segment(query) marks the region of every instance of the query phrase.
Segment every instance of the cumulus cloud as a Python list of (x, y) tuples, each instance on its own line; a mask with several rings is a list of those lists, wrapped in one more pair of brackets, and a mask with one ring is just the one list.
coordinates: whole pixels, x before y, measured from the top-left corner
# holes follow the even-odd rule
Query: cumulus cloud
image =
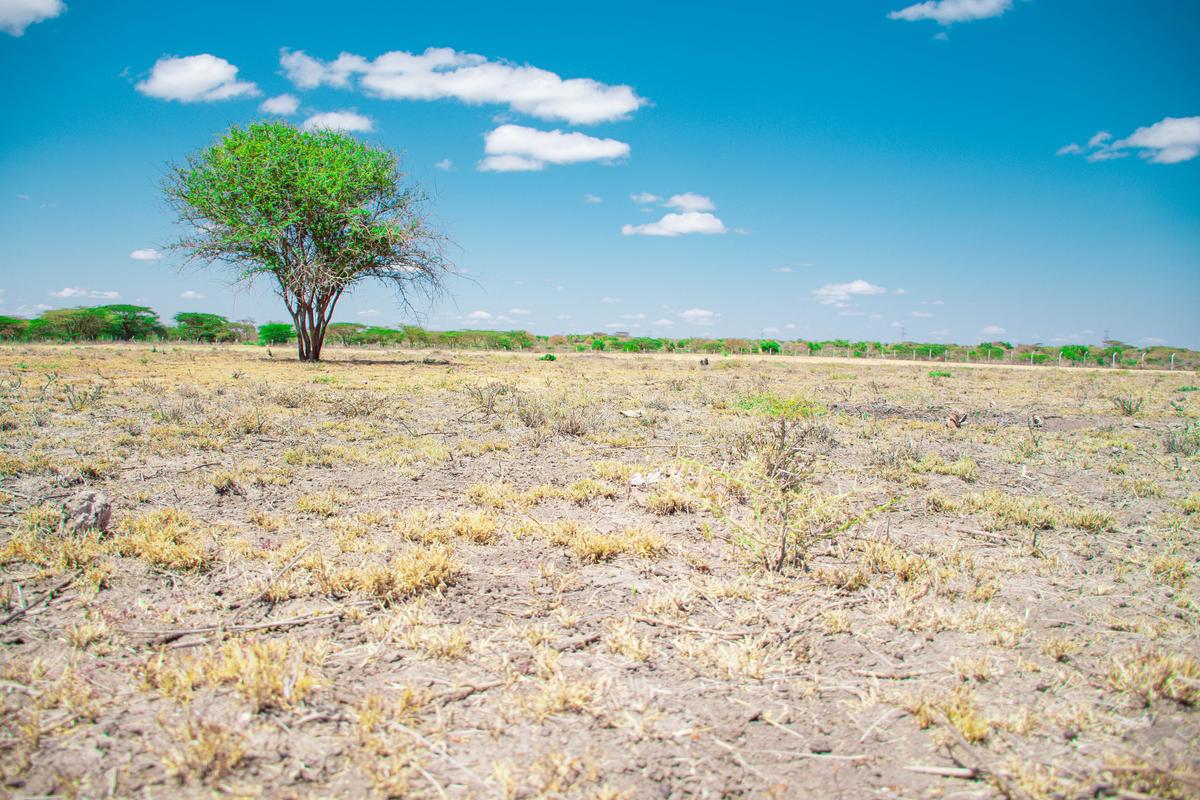
[(630, 199), (635, 203), (644, 205), (656, 203), (661, 201), (662, 197), (648, 192), (642, 192), (630, 194)]
[(713, 211), (716, 207), (709, 197), (690, 192), (672, 195), (663, 205), (685, 212), (698, 212)]
[(779, 273), (789, 273), (793, 272), (793, 268), (789, 266), (779, 267), (771, 268), (770, 272)]
[(810, 294), (822, 304), (829, 305), (842, 306), (846, 304), (852, 296), (860, 296), (884, 294), (888, 290), (862, 279), (858, 279), (843, 283), (830, 283), (813, 290)]
[(607, 304), (614, 304), (623, 302), (622, 298), (618, 298), (610, 296), (605, 296), (600, 299), (600, 303)]
[(603, 202), (603, 199), (595, 194), (588, 193), (583, 196), (583, 202), (587, 204), (599, 204)]
[(133, 250), (128, 256), (134, 260), (146, 262), (158, 261), (162, 259), (162, 254), (154, 248), (142, 248)]
[(489, 320), (493, 318), (493, 315), (486, 311), (482, 310), (477, 310), (467, 314), (464, 319), (473, 320)]
[(376, 317), (381, 316), (381, 312), (376, 309), (370, 308), (372, 309), (367, 309), (357, 312), (358, 316), (365, 317)]
[(907, 295), (906, 289), (902, 288), (897, 288), (889, 292), (893, 295), (898, 296), (903, 296)]
[(672, 237), (689, 234), (723, 234), (729, 232), (722, 221), (711, 213), (694, 211), (682, 213), (668, 213), (656, 222), (639, 225), (624, 224), (621, 231), (624, 236), (639, 235)]
[(1200, 116), (1184, 117), (1167, 117), (1157, 123), (1139, 128), (1127, 137), (1115, 141), (1109, 132), (1101, 131), (1092, 136), (1084, 148), (1073, 142), (1058, 149), (1057, 155), (1082, 155), (1090, 162), (1105, 161), (1124, 157), (1134, 151), (1145, 160), (1160, 164), (1172, 164), (1188, 161), (1200, 154)]
[(180, 298), (188, 300), (197, 300), (204, 299), (205, 295), (193, 290), (188, 289), (181, 293)]
[(299, 99), (293, 95), (289, 94), (282, 94), (265, 99), (259, 106), (260, 113), (281, 116), (289, 116), (295, 113), (299, 107)]
[(946, 25), (1000, 16), (1012, 8), (1012, 0), (926, 0), (889, 13), (889, 19), (911, 21), (932, 20), (942, 25)]
[(360, 88), (366, 93), (383, 99), (416, 100), (454, 99), (472, 105), (491, 104), (506, 105), (514, 111), (547, 120), (562, 120), (574, 124), (589, 124), (625, 118), (646, 102), (628, 85), (609, 85), (587, 78), (564, 79), (555, 73), (531, 66), (491, 60), (481, 55), (460, 52), (450, 48), (430, 48), (421, 53), (398, 51), (386, 52), (373, 60), (345, 52), (332, 61), (321, 61), (301, 51), (282, 50), (280, 62), (290, 80), (298, 87), (307, 89), (325, 85), (343, 88)]
[(64, 299), (77, 298), (83, 298), (107, 300), (114, 300), (120, 297), (119, 291), (111, 291), (93, 290), (76, 287), (66, 287), (61, 290), (48, 292), (51, 296)]
[(662, 327), (668, 327), (673, 325), (675, 323), (671, 320), (666, 318), (661, 318), (650, 323), (655, 326)]
[(1200, 154), (1200, 116), (1182, 118), (1168, 117), (1159, 122), (1149, 126), (1138, 128), (1133, 134), (1113, 144), (1113, 149), (1136, 148), (1142, 157), (1154, 163), (1169, 164), (1191, 160)]
[(209, 102), (261, 94), (253, 82), (237, 81), (238, 68), (225, 59), (209, 54), (201, 54), (187, 57), (164, 56), (155, 63), (148, 78), (136, 84), (136, 90), (151, 97), (182, 102)]
[(914, 311), (910, 313), (913, 317), (920, 318), (931, 318), (935, 315), (931, 312), (918, 311)]
[(629, 144), (613, 139), (602, 139), (577, 132), (545, 131), (507, 123), (485, 134), (485, 157), (477, 167), (482, 171), (535, 171), (543, 169), (546, 164), (567, 164), (594, 161), (608, 162), (628, 156), (630, 149)]
[(701, 308), (692, 308), (680, 312), (678, 316), (689, 322), (696, 324), (710, 324), (715, 316), (714, 312), (710, 310)]
[(350, 111), (336, 111), (319, 113), (308, 117), (301, 126), (304, 131), (329, 130), (345, 132), (372, 132), (374, 128), (373, 122), (369, 117)]
[(434, 167), (440, 170), (447, 171), (451, 170), (453, 167), (453, 163), (451, 159), (445, 158), (435, 163)]
[(997, 325), (989, 325), (981, 328), (980, 332), (986, 335), (1002, 335), (1007, 333), (1006, 329)]
[(508, 313), (514, 316), (526, 316), (532, 313), (530, 310), (522, 308), (511, 308)]
[(22, 36), (29, 25), (58, 16), (66, 10), (65, 4), (60, 0), (0, 0), (0, 30), (16, 37)]

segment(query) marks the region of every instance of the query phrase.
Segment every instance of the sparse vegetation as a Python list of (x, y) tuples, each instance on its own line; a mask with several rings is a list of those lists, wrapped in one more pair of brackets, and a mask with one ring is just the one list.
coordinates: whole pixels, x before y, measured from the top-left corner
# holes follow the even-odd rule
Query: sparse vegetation
[[(338, 357), (299, 371), (257, 346), (24, 344), (0, 347), (0, 610), (7, 647), (0, 661), (0, 767), (10, 790), (36, 797), (315, 793), (323, 796), (640, 797), (663, 792), (780, 796), (829, 794), (923, 796), (954, 791), (1026, 797), (1188, 796), (1196, 784), (1182, 754), (1200, 735), (1196, 619), (1199, 438), (1191, 399), (1161, 372), (962, 368), (930, 370), (939, 350), (886, 361), (872, 342), (833, 343), (814, 352), (859, 355), (860, 361), (788, 360), (796, 343), (753, 340), (709, 350), (708, 366), (655, 340), (597, 337), (549, 371), (530, 353), (569, 345), (510, 337), (523, 356), (491, 355), (406, 332), (429, 357), (354, 349), (363, 327), (332, 330)], [(104, 491), (114, 506), (108, 530), (63, 530), (61, 503), (81, 489)], [(188, 316), (192, 338), (221, 337), (219, 320)], [(981, 360), (1015, 358), (1001, 343), (973, 348)], [(1128, 418), (1111, 397), (1143, 401)]]

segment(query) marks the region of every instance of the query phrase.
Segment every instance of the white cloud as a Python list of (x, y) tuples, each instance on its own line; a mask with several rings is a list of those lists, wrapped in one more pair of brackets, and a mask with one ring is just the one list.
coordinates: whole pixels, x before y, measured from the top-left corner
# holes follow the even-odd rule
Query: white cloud
[(661, 201), (662, 197), (648, 192), (644, 192), (635, 193), (630, 195), (630, 199), (635, 203), (644, 205), (656, 203)]
[(781, 267), (771, 268), (770, 272), (779, 273), (789, 273), (793, 272), (793, 267), (788, 266)]
[(1190, 160), (1200, 154), (1200, 116), (1182, 118), (1167, 117), (1152, 125), (1139, 128), (1128, 137), (1113, 144), (1113, 149), (1137, 148), (1140, 156), (1154, 163), (1171, 164)]
[(1013, 0), (926, 0), (888, 14), (890, 19), (910, 21), (933, 20), (942, 25), (950, 25), (954, 23), (976, 20), (999, 16), (1011, 9)]
[(702, 212), (715, 210), (715, 205), (709, 197), (690, 192), (672, 195), (663, 205), (685, 212)]
[(668, 213), (656, 222), (639, 225), (624, 225), (621, 230), (622, 234), (627, 236), (634, 235), (661, 236), (672, 237), (687, 234), (723, 234), (729, 232), (722, 221), (712, 214), (699, 212), (686, 212), (684, 213)]
[(464, 319), (473, 320), (489, 320), (493, 318), (493, 315), (486, 311), (480, 310), (476, 310), (466, 315)]
[(715, 313), (711, 310), (699, 308), (692, 308), (680, 312), (678, 316), (689, 322), (697, 324), (709, 324), (715, 316)]
[(31, 199), (29, 194), (17, 194), (16, 197), (18, 200), (27, 201)]
[(222, 58), (209, 54), (201, 54), (187, 57), (164, 56), (155, 63), (148, 78), (136, 84), (136, 90), (150, 97), (183, 102), (214, 101), (261, 94), (254, 83), (236, 80), (238, 68)]
[(596, 195), (588, 193), (583, 196), (583, 202), (589, 204), (599, 204), (603, 202), (602, 198)]
[(181, 293), (180, 298), (188, 300), (197, 300), (204, 299), (205, 295), (193, 290), (188, 289)]
[(511, 308), (508, 313), (514, 316), (526, 316), (532, 313), (530, 310), (522, 308)]
[(573, 319), (572, 315), (566, 314), (560, 314), (556, 316), (556, 319), (561, 320), (569, 320)]
[(163, 258), (162, 254), (154, 248), (142, 248), (133, 250), (129, 255), (130, 259), (146, 262), (158, 261)]
[(903, 296), (907, 295), (907, 291), (903, 288), (897, 288), (889, 292), (893, 295), (898, 296)]
[(1127, 137), (1114, 141), (1111, 132), (1101, 131), (1092, 136), (1084, 148), (1073, 142), (1058, 149), (1057, 155), (1083, 155), (1090, 163), (1123, 158), (1133, 151), (1147, 161), (1160, 164), (1172, 164), (1188, 161), (1200, 155), (1200, 116), (1178, 118), (1167, 117), (1157, 123), (1139, 128)]
[(373, 122), (369, 117), (350, 111), (335, 111), (315, 114), (307, 118), (301, 126), (304, 131), (325, 130), (331, 130), (345, 132), (372, 132), (374, 128)]
[(453, 168), (453, 164), (452, 160), (448, 158), (444, 158), (434, 164), (434, 167), (440, 170), (447, 171), (451, 170)]
[(28, 26), (41, 21), (55, 17), (65, 11), (66, 7), (62, 0), (0, 0), (0, 30), (16, 37), (22, 36)]
[(609, 296), (605, 296), (600, 299), (600, 303), (607, 304), (614, 304), (623, 302), (623, 299)]
[(371, 308), (357, 312), (358, 316), (367, 317), (376, 317), (381, 316), (381, 312), (376, 309)]
[(289, 116), (295, 113), (299, 107), (299, 99), (293, 95), (289, 94), (282, 94), (265, 99), (259, 106), (259, 111), (265, 114), (284, 116)]
[(997, 325), (989, 325), (981, 328), (980, 332), (987, 335), (1002, 335), (1007, 333), (1006, 329)]
[(543, 169), (546, 164), (567, 164), (594, 161), (610, 162), (629, 155), (629, 144), (613, 139), (602, 139), (577, 132), (547, 131), (508, 124), (502, 125), (485, 135), (485, 159), (478, 164), (481, 171), (534, 171)]
[(88, 295), (88, 290), (82, 288), (66, 287), (61, 290), (48, 292), (51, 296), (61, 298), (69, 298), (84, 297)]
[(633, 321), (642, 320), (646, 319), (646, 314), (642, 313), (636, 313), (632, 314), (624, 314), (620, 316), (624, 320), (628, 320)]
[(930, 312), (918, 311), (914, 311), (910, 314), (914, 317), (919, 318), (932, 318), (936, 315)]
[(515, 111), (548, 120), (556, 119), (575, 124), (589, 124), (625, 118), (646, 102), (628, 85), (609, 85), (585, 78), (564, 79), (554, 73), (528, 65), (517, 65), (447, 48), (430, 48), (421, 53), (391, 51), (371, 60), (355, 54), (343, 53), (331, 62), (320, 61), (301, 51), (281, 53), (281, 64), (290, 80), (301, 89), (325, 85), (351, 89), (354, 83), (368, 94), (385, 99), (423, 100), (454, 99), (471, 105), (488, 104), (506, 105)]
[(650, 323), (655, 326), (662, 327), (668, 327), (673, 325), (674, 323), (671, 319), (661, 318)]
[(852, 281), (843, 283), (832, 283), (826, 284), (812, 291), (811, 294), (822, 304), (840, 306), (845, 304), (851, 296), (877, 295), (886, 293), (886, 289), (868, 282), (862, 279), (857, 279)]

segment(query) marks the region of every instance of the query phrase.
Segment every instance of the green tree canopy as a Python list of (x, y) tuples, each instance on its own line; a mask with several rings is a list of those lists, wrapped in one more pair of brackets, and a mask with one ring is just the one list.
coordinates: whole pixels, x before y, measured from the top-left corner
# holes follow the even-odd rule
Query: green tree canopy
[(230, 341), (236, 338), (231, 330), (229, 321), (222, 316), (208, 313), (192, 312), (182, 312), (175, 315), (174, 319), (179, 325), (179, 337), (193, 341), (216, 342)]
[(393, 287), (400, 302), (409, 308), (413, 292), (436, 293), (447, 267), (439, 249), (440, 240), (428, 228), (419, 192), (403, 186), (396, 156), (386, 150), (365, 145), (347, 134), (330, 131), (304, 132), (288, 124), (272, 122), (231, 129), (220, 141), (172, 169), (164, 187), (167, 198), (189, 230), (174, 246), (203, 261), (233, 266), (241, 283), (266, 278), (274, 284), (295, 324), (300, 360), (317, 361), (338, 299), (355, 284), (371, 278)]
[(149, 308), (131, 305), (119, 304), (96, 307), (94, 310), (106, 313), (111, 318), (106, 333), (114, 338), (124, 340), (143, 339), (163, 333), (165, 329), (156, 312)]
[(26, 332), (28, 327), (28, 323), (25, 319), (14, 317), (0, 315), (0, 339), (20, 339)]
[(267, 345), (278, 345), (287, 344), (295, 335), (295, 331), (292, 325), (285, 323), (268, 323), (258, 327), (258, 337), (260, 344)]

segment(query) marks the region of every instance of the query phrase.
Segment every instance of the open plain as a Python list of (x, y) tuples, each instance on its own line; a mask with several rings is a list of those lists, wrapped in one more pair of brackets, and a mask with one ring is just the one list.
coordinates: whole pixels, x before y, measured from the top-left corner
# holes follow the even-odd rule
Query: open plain
[[(775, 357), (715, 358), (581, 354), (541, 363), (531, 355), (335, 350), (314, 366), (254, 346), (8, 346), (0, 349), (0, 765), (4, 793), (16, 797), (336, 796), (525, 798), (716, 797), (1198, 797), (1200, 500), (1197, 375), (1183, 372), (952, 366), (936, 378), (938, 364)], [(63, 527), (60, 505), (82, 489), (103, 492), (114, 509), (106, 531)]]

